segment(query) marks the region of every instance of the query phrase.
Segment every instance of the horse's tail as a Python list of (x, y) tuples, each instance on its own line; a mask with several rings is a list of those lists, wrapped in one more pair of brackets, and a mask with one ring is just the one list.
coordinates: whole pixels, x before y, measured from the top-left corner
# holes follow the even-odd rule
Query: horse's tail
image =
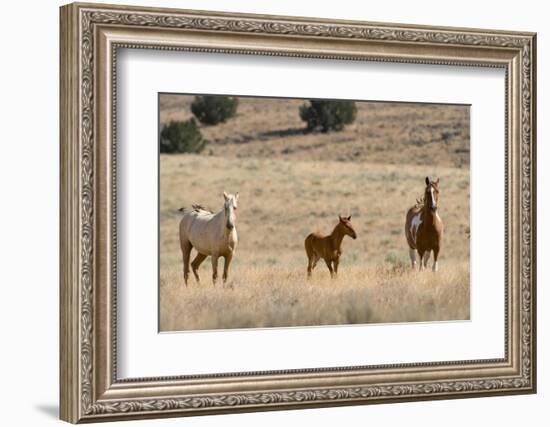
[(305, 250), (308, 257), (309, 258), (311, 258), (314, 254), (313, 241), (312, 243), (313, 237), (313, 233), (312, 233), (308, 235), (305, 240), (304, 243)]

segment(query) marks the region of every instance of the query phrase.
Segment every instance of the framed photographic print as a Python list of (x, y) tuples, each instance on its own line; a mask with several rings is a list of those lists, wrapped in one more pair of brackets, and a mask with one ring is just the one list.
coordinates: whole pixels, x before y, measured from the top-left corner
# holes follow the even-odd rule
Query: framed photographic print
[[(456, 320), (469, 320), (470, 140), (470, 105), (314, 99), (298, 99), (159, 93), (160, 154), (159, 265), (159, 331), (178, 331)], [(208, 280), (200, 282), (201, 267), (208, 257), (214, 265), (224, 259), (223, 272), (208, 271)], [(439, 251), (445, 226), (445, 269), (439, 271)], [(430, 268), (439, 274), (418, 274), (433, 252)], [(408, 197), (410, 202), (399, 216), (397, 207)], [(224, 193), (224, 187), (239, 189), (238, 194)], [(448, 212), (443, 223), (439, 210)], [(427, 170), (438, 178), (424, 176)]]
[(536, 391), (536, 217), (535, 148), (536, 38), (534, 33), (434, 27), (72, 3), (61, 8), (61, 294), (60, 347), (61, 418), (72, 423), (84, 422), (527, 393)]

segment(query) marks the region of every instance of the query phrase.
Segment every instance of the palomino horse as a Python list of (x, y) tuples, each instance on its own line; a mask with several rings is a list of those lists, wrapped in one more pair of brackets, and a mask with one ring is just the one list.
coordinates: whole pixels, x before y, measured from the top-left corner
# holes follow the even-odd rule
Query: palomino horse
[(308, 277), (311, 277), (312, 271), (315, 267), (319, 259), (323, 258), (329, 270), (332, 278), (336, 275), (338, 271), (339, 260), (342, 253), (342, 242), (345, 235), (349, 236), (356, 240), (357, 235), (350, 221), (352, 216), (344, 217), (339, 216), (339, 221), (330, 235), (324, 236), (317, 232), (312, 233), (307, 236), (305, 240), (305, 248), (308, 259), (308, 264), (307, 269)]
[(198, 253), (193, 260), (191, 265), (195, 279), (199, 282), (198, 268), (207, 256), (211, 256), (213, 273), (213, 281), (215, 285), (217, 275), (218, 257), (225, 257), (223, 277), (223, 282), (227, 280), (229, 266), (237, 246), (238, 238), (235, 224), (238, 199), (238, 193), (232, 195), (224, 192), (224, 206), (216, 215), (199, 205), (193, 205), (192, 211), (186, 211), (182, 207), (180, 211), (185, 212), (180, 222), (180, 242), (183, 258), (184, 283), (187, 287), (189, 272), (189, 265), (191, 249), (195, 248)]
[(436, 181), (432, 181), (426, 176), (425, 181), (426, 185), (424, 199), (408, 210), (406, 217), (405, 228), (405, 233), (409, 249), (410, 260), (413, 268), (416, 266), (416, 251), (420, 258), (420, 270), (426, 268), (432, 250), (434, 254), (433, 272), (437, 271), (438, 267), (437, 263), (443, 231), (443, 223), (438, 213), (439, 187), (439, 177)]

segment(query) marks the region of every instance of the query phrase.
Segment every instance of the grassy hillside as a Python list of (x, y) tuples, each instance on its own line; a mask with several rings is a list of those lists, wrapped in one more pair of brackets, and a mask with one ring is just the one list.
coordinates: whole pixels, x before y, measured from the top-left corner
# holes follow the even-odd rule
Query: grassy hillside
[[(304, 134), (305, 123), (299, 117), (298, 109), (307, 100), (258, 98), (240, 98), (237, 116), (223, 124), (202, 127), (203, 134), (211, 142), (205, 154), (227, 157), (252, 158), (279, 158), (295, 160), (329, 160), (391, 164), (411, 164), (431, 166), (469, 168), (469, 107), (417, 104), (357, 102), (358, 111), (356, 121), (341, 132), (324, 134), (320, 133)], [(191, 117), (190, 105), (194, 96), (160, 95), (160, 126), (172, 120), (185, 120)]]

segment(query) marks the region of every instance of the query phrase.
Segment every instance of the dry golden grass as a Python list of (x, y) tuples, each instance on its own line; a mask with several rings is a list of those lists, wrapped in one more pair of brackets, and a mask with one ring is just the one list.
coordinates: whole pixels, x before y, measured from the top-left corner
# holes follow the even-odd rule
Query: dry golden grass
[[(279, 158), (265, 159), (225, 157), (202, 155), (162, 155), (160, 161), (160, 330), (165, 331), (176, 330), (389, 322), (467, 319), (469, 314), (469, 171), (465, 168), (327, 161), (312, 162)], [(178, 230), (180, 215), (178, 208), (200, 202), (215, 210), (222, 208), (223, 190), (240, 193), (237, 227), (240, 242), (230, 270), (230, 279), (226, 287), (212, 287), (210, 262), (206, 259), (200, 270), (202, 281), (199, 286), (191, 279), (188, 289), (183, 286)], [(440, 213), (446, 228), (440, 259), (440, 271), (435, 274), (430, 271), (420, 273), (408, 271), (408, 251), (403, 230), (406, 211), (423, 192), (425, 175), (441, 177)], [(323, 262), (318, 264), (311, 281), (306, 281), (307, 260), (303, 245), (304, 238), (314, 229), (329, 233), (336, 223), (338, 213), (351, 214), (358, 240), (344, 239), (339, 279), (331, 281)]]
[(161, 330), (166, 331), (206, 329), (327, 325), (390, 322), (404, 322), (469, 319), (469, 269), (467, 263), (452, 263), (437, 273), (413, 271), (403, 266), (382, 265), (365, 267), (353, 265), (342, 270), (337, 279), (331, 280), (326, 271), (318, 271), (313, 279), (306, 281), (303, 269), (288, 269), (280, 267), (257, 267), (237, 266), (225, 286), (218, 284), (214, 287), (209, 278), (198, 284), (192, 280), (187, 288), (182, 284), (180, 268), (173, 268), (163, 273), (161, 280), (161, 291), (164, 301), (160, 316)]

